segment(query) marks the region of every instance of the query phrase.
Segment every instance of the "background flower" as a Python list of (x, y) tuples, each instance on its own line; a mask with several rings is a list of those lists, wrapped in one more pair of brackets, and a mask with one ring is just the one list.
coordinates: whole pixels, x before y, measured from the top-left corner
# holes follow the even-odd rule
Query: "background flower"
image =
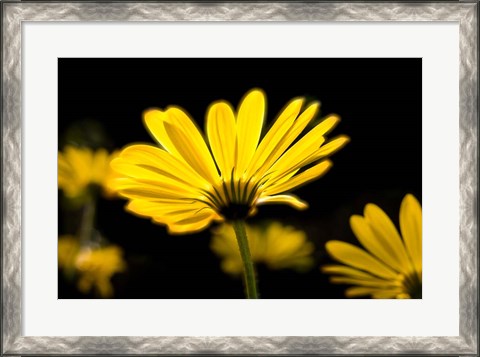
[(114, 191), (110, 184), (116, 175), (110, 167), (110, 161), (117, 156), (117, 153), (110, 154), (104, 149), (99, 149), (95, 151), (86, 147), (76, 147), (71, 145), (67, 145), (62, 152), (58, 152), (58, 186), (68, 198), (75, 198), (85, 195), (90, 185), (97, 185), (102, 188), (106, 196), (113, 197)]
[(79, 239), (71, 235), (59, 236), (58, 243), (58, 265), (65, 275), (68, 280), (75, 280), (75, 285), (81, 293), (86, 294), (92, 293), (96, 296), (103, 298), (110, 298), (114, 296), (114, 288), (111, 279), (115, 274), (125, 272), (127, 265), (123, 258), (123, 251), (119, 246), (111, 244), (102, 247), (98, 246), (89, 246), (90, 242), (85, 242), (83, 247)]
[(422, 290), (422, 217), (420, 204), (413, 195), (409, 194), (402, 201), (400, 209), (400, 219), (401, 237), (389, 217), (377, 205), (369, 204), (365, 207), (364, 216), (355, 215), (351, 217), (350, 224), (353, 231), (365, 250), (359, 248), (351, 244), (339, 241), (328, 241), (325, 248), (333, 258), (347, 265), (332, 265), (323, 267), (322, 272), (334, 275), (329, 279), (332, 283), (357, 285), (346, 290), (347, 297), (354, 297), (370, 295), (374, 298), (421, 298)]
[[(64, 194), (59, 201), (59, 230), (68, 233), (59, 237), (58, 242), (58, 266), (63, 274), (59, 274), (59, 279), (64, 279), (71, 285), (76, 287), (80, 293), (97, 297), (106, 298), (114, 297), (114, 288), (110, 280), (116, 273), (123, 272), (126, 267), (121, 248), (116, 245), (108, 244), (101, 233), (96, 227), (96, 214), (100, 203), (99, 194), (103, 193), (103, 198), (113, 198), (116, 193), (109, 184), (116, 178), (116, 173), (110, 168), (110, 162), (118, 153), (109, 154), (107, 150), (103, 148), (95, 149), (66, 145), (63, 151), (58, 153), (58, 188), (62, 190)], [(71, 129), (75, 134), (65, 138), (66, 141), (81, 141), (85, 139), (78, 131)], [(102, 128), (92, 122), (88, 122), (87, 128)], [(91, 132), (86, 137), (96, 137), (95, 132)], [(79, 124), (75, 123), (74, 128), (79, 128)]]
[[(277, 222), (264, 223), (266, 224), (247, 225), (246, 229), (252, 260), (256, 263), (263, 263), (270, 269), (281, 269), (290, 268), (299, 271), (304, 271), (310, 268), (314, 262), (312, 255), (314, 248), (314, 244), (308, 241), (305, 232), (298, 230), (291, 226), (287, 226)], [(242, 274), (243, 270), (243, 266), (234, 230), (232, 226), (228, 224), (223, 224), (212, 229), (211, 249), (222, 259), (221, 266), (224, 271), (229, 274), (238, 275)]]
[(79, 241), (73, 236), (69, 235), (59, 236), (58, 243), (58, 265), (60, 269), (70, 270), (75, 267), (75, 260), (79, 251), (80, 247)]
[(122, 257), (123, 253), (119, 246), (111, 245), (110, 246), (93, 249), (85, 249), (81, 250), (76, 258), (75, 265), (80, 275), (77, 285), (79, 290), (84, 293), (88, 293), (92, 290), (102, 298), (111, 298), (115, 294), (111, 280), (114, 274), (126, 271), (126, 265)]

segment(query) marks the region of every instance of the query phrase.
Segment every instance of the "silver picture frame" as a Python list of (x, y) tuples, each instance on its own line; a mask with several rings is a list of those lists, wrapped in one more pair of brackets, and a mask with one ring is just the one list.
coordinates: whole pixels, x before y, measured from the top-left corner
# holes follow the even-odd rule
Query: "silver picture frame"
[[(423, 354), (448, 355), (478, 355), (478, 106), (478, 22), (479, 6), (476, 1), (454, 2), (439, 1), (418, 3), (404, 2), (322, 2), (318, 1), (298, 2), (195, 2), (190, 3), (156, 2), (41, 2), (3, 1), (2, 6), (2, 232), (2, 321), (1, 355), (136, 355), (232, 354), (239, 355), (259, 354), (364, 355), (392, 354), (415, 355)], [(214, 336), (142, 337), (134, 336), (114, 337), (98, 336), (92, 337), (22, 336), (22, 249), (21, 245), (22, 219), (22, 21), (177, 21), (405, 21), (416, 22), (455, 21), (460, 25), (459, 43), (460, 53), (459, 82), (460, 144), (460, 221), (459, 332), (458, 336), (403, 337), (399, 336), (375, 337), (344, 336), (340, 337), (285, 336), (227, 337)]]

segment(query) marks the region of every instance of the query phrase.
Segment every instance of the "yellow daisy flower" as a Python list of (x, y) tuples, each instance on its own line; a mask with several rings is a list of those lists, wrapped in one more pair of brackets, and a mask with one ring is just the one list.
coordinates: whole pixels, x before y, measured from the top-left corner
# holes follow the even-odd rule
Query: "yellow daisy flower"
[(63, 151), (58, 153), (58, 185), (67, 197), (72, 198), (78, 197), (84, 195), (89, 185), (93, 184), (101, 186), (106, 196), (109, 197), (113, 196), (114, 191), (110, 183), (116, 176), (115, 172), (110, 168), (110, 161), (118, 155), (118, 153), (109, 154), (105, 149), (101, 149), (94, 151), (89, 148), (81, 148), (68, 145)]
[[(264, 263), (271, 269), (279, 269), (290, 268), (301, 271), (308, 269), (313, 265), (313, 259), (310, 255), (314, 252), (314, 247), (313, 243), (309, 242), (305, 233), (290, 226), (285, 226), (277, 222), (272, 222), (265, 227), (259, 226), (246, 225), (247, 237), (252, 261), (256, 263)], [(234, 275), (240, 275), (243, 271), (243, 264), (234, 230), (232, 226), (228, 224), (222, 224), (214, 229), (211, 244), (211, 248), (216, 254), (222, 258), (221, 268), (227, 273)]]
[(119, 246), (111, 245), (103, 248), (91, 249), (82, 249), (76, 257), (75, 266), (80, 275), (77, 285), (79, 290), (84, 293), (89, 293), (93, 288), (99, 296), (103, 298), (109, 298), (114, 295), (114, 291), (111, 279), (114, 274), (122, 272), (126, 270), (126, 264), (122, 257), (123, 253)]
[[(255, 214), (257, 206), (272, 203), (288, 204), (298, 209), (305, 209), (307, 204), (291, 194), (283, 194), (322, 176), (332, 165), (328, 157), (347, 143), (349, 139), (345, 135), (326, 142), (325, 136), (340, 121), (336, 115), (329, 116), (303, 136), (299, 137), (318, 111), (319, 103), (310, 104), (302, 113), (305, 98), (296, 98), (289, 102), (264, 137), (260, 140), (265, 117), (266, 105), (265, 93), (258, 89), (252, 89), (241, 101), (237, 112), (228, 102), (221, 100), (211, 104), (206, 115), (206, 141), (194, 122), (184, 110), (173, 105), (164, 110), (154, 109), (144, 112), (144, 123), (151, 134), (161, 147), (149, 145), (132, 145), (121, 151), (119, 158), (112, 161), (112, 167), (125, 177), (116, 180), (115, 187), (121, 195), (129, 199), (127, 209), (132, 213), (151, 218), (154, 222), (166, 225), (170, 233), (186, 233), (200, 231), (209, 225), (212, 221), (239, 220)], [(307, 170), (300, 170), (311, 165)]]
[(420, 204), (413, 195), (407, 194), (402, 201), (400, 209), (400, 224), (401, 236), (388, 216), (377, 206), (373, 204), (367, 204), (364, 211), (364, 216), (355, 215), (351, 217), (350, 224), (353, 231), (365, 250), (348, 243), (339, 241), (329, 241), (326, 245), (327, 251), (333, 258), (347, 265), (339, 265), (323, 266), (322, 272), (335, 275), (330, 279), (332, 283), (356, 285), (346, 290), (347, 297), (371, 296), (375, 298), (420, 298), (422, 285), (422, 213)]

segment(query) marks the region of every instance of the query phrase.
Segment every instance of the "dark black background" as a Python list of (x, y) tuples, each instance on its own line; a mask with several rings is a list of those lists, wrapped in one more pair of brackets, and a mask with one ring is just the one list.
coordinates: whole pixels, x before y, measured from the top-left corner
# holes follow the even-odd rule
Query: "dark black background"
[[(406, 193), (412, 193), (421, 201), (422, 164), (421, 137), (422, 132), (421, 103), (421, 59), (267, 59), (63, 59), (58, 59), (59, 77), (59, 109), (58, 114), (59, 150), (66, 141), (64, 136), (71, 125), (89, 119), (101, 122), (109, 139), (104, 145), (112, 149), (134, 142), (153, 142), (142, 123), (141, 112), (151, 107), (181, 106), (192, 115), (202, 128), (205, 111), (210, 103), (219, 99), (228, 100), (236, 107), (242, 96), (251, 88), (260, 87), (266, 92), (268, 102), (267, 125), (289, 100), (299, 95), (322, 102), (320, 116), (336, 113), (343, 119), (329, 137), (341, 134), (350, 136), (351, 142), (332, 157), (334, 166), (326, 176), (294, 192), (310, 204), (309, 210), (299, 212), (287, 206), (262, 206), (250, 222), (266, 219), (277, 219), (304, 229), (316, 246), (316, 265), (309, 273), (299, 274), (289, 270), (272, 271), (258, 265), (259, 287), (262, 298), (342, 298), (345, 286), (330, 285), (327, 278), (320, 273), (319, 266), (330, 261), (324, 250), (325, 241), (336, 239), (355, 242), (347, 222), (351, 214), (361, 214), (366, 203), (377, 203), (398, 225), (398, 214), (401, 200)], [(122, 200), (100, 200), (96, 226), (109, 240), (123, 248), (129, 267), (128, 273), (114, 276), (116, 298), (244, 298), (241, 280), (229, 277), (220, 270), (219, 259), (209, 250), (210, 234), (208, 229), (200, 233), (186, 236), (169, 236), (163, 227), (124, 212)], [(59, 276), (59, 298), (88, 297), (80, 295)]]

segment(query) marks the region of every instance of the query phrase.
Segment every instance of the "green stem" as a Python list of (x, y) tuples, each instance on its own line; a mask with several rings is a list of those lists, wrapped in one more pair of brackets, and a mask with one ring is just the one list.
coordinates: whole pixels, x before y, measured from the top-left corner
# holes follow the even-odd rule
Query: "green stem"
[(83, 208), (82, 217), (81, 223), (79, 231), (79, 238), (82, 243), (88, 242), (91, 238), (94, 224), (96, 207), (95, 206), (95, 201), (93, 198), (89, 198)]
[(244, 267), (244, 276), (246, 288), (247, 298), (250, 299), (258, 299), (254, 268), (249, 249), (247, 237), (244, 220), (233, 220), (232, 223), (237, 239), (238, 244), (240, 252)]

